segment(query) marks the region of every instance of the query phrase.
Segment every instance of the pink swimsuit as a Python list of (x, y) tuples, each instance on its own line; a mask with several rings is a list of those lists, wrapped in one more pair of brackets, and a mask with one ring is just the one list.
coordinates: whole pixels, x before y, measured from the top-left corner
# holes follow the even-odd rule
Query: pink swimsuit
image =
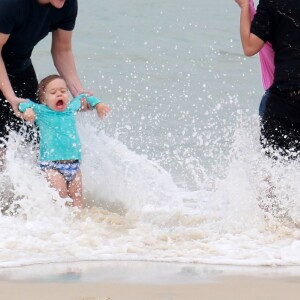
[[(268, 90), (271, 85), (272, 85), (274, 78), (274, 68), (275, 70), (274, 63), (274, 52), (270, 43), (268, 41), (260, 51), (259, 53), (261, 68), (263, 84), (265, 90)], [(256, 12), (253, 0), (249, 0), (251, 20), (252, 20)]]

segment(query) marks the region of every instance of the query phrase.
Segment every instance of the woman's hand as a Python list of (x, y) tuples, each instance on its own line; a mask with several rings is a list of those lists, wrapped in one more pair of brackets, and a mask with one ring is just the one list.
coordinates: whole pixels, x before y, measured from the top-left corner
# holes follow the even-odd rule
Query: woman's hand
[(249, 8), (249, 0), (235, 0), (235, 1), (240, 7), (241, 8), (247, 7), (248, 6)]
[[(79, 100), (81, 100), (81, 104), (80, 111), (86, 111), (91, 110), (93, 109), (91, 105), (90, 105), (85, 97), (83, 97)], [(78, 94), (78, 95), (85, 94), (88, 96), (93, 96), (93, 93), (90, 91), (83, 91)]]
[(35, 119), (35, 114), (33, 109), (32, 108), (28, 108), (23, 114), (23, 118), (27, 121), (33, 123), (34, 123)]
[(22, 118), (23, 118), (23, 114), (19, 111), (19, 104), (23, 102), (26, 102), (26, 99), (20, 98), (15, 96), (9, 99), (6, 100), (11, 104), (9, 105), (11, 105), (14, 112), (17, 117)]

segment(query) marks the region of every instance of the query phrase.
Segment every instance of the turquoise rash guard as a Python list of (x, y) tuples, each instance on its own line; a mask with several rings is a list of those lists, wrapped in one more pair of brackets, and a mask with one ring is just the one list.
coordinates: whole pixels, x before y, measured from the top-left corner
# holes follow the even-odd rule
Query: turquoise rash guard
[(19, 108), (20, 112), (24, 112), (29, 108), (33, 108), (35, 115), (35, 124), (39, 127), (40, 135), (40, 161), (78, 160), (81, 160), (81, 146), (79, 137), (76, 126), (75, 116), (81, 105), (81, 98), (85, 97), (90, 105), (93, 107), (102, 101), (94, 97), (83, 94), (76, 97), (72, 100), (64, 111), (54, 111), (44, 104), (40, 104), (33, 102), (27, 98), (28, 102), (19, 103)]

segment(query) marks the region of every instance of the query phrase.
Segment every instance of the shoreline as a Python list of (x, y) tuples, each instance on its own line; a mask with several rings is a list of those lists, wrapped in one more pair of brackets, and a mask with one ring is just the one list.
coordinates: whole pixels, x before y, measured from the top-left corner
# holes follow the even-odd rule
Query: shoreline
[(118, 261), (90, 262), (44, 264), (12, 268), (0, 268), (0, 284), (1, 294), (0, 299), (7, 300), (22, 300), (26, 299), (35, 300), (137, 300), (187, 300), (192, 299), (219, 300), (249, 300), (277, 300), (286, 299), (293, 300), (299, 299), (300, 287), (300, 267), (242, 267), (192, 264)]

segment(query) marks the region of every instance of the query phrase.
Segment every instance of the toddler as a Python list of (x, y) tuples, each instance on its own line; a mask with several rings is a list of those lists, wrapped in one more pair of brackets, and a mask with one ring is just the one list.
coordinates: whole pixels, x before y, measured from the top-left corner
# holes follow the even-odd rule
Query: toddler
[(34, 123), (39, 127), (40, 137), (40, 151), (39, 162), (41, 169), (45, 172), (46, 178), (52, 187), (58, 190), (60, 197), (64, 198), (69, 197), (73, 200), (73, 206), (83, 207), (82, 190), (82, 178), (80, 169), (81, 153), (81, 148), (79, 136), (76, 127), (75, 115), (81, 108), (81, 101), (84, 97), (90, 105), (95, 108), (99, 117), (102, 118), (109, 112), (110, 108), (95, 97), (84, 94), (79, 95), (70, 101), (67, 85), (64, 79), (58, 75), (50, 75), (45, 78), (39, 83), (38, 92), (38, 97), (41, 104), (36, 103), (29, 100), (19, 104), (19, 109), (23, 114), (24, 120)]

